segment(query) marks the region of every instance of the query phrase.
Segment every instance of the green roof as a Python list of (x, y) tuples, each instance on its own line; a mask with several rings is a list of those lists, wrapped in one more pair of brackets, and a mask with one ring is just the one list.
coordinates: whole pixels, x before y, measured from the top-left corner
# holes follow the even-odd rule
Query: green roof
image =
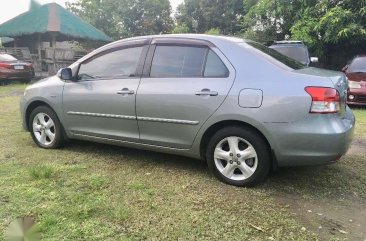
[(85, 22), (78, 17), (56, 3), (49, 3), (38, 8), (32, 9), (0, 25), (0, 36), (13, 37), (21, 37), (25, 35), (57, 33), (57, 40), (83, 40), (106, 41), (111, 41), (111, 38), (93, 26)]

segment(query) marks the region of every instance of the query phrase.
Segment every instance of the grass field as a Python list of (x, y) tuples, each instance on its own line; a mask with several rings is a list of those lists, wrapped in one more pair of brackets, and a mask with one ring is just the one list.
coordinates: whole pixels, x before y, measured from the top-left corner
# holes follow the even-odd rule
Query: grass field
[[(343, 156), (339, 163), (330, 166), (306, 168), (285, 168), (274, 174), (262, 185), (252, 189), (232, 187), (221, 183), (210, 175), (205, 164), (200, 161), (187, 158), (85, 142), (73, 141), (60, 150), (44, 150), (36, 147), (28, 133), (22, 131), (18, 108), (19, 94), (26, 85), (13, 85), (0, 88), (0, 240), (5, 240), (4, 231), (15, 218), (28, 217), (34, 220), (43, 240), (317, 240), (321, 239), (342, 240), (352, 240), (356, 231), (339, 229), (325, 234), (314, 229), (314, 219), (310, 221), (294, 211), (294, 203), (308, 202), (343, 200), (360, 203), (366, 198), (366, 153)], [(357, 121), (356, 132), (356, 140), (366, 140), (366, 110), (356, 110)]]

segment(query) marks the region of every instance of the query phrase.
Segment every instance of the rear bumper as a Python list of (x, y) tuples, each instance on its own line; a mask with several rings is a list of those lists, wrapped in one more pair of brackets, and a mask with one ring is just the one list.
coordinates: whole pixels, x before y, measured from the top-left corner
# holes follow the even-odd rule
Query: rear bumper
[(366, 106), (366, 102), (361, 102), (347, 101), (347, 104), (351, 106)]
[(0, 79), (9, 80), (15, 80), (32, 79), (35, 75), (35, 74), (33, 70), (28, 70), (30, 71), (12, 71), (4, 72), (0, 73)]
[(268, 123), (267, 127), (271, 133), (273, 133), (271, 144), (276, 157), (278, 166), (292, 166), (315, 165), (321, 165), (333, 163), (346, 153), (352, 140), (354, 130), (355, 118), (351, 110), (347, 107), (344, 118), (341, 118), (337, 115), (324, 115), (310, 116), (304, 120), (292, 123)]

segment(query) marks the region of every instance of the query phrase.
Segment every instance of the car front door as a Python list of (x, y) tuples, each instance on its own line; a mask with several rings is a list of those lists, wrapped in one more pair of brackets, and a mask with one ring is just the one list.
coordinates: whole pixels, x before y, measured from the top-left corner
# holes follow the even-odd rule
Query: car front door
[(139, 138), (139, 134), (136, 117), (135, 106), (135, 96), (139, 83), (141, 75), (143, 62), (145, 58), (148, 46), (142, 43), (137, 45), (133, 43), (106, 50), (82, 62), (79, 67), (76, 80), (72, 82), (65, 83), (63, 95), (63, 102), (64, 114), (66, 121), (66, 129), (70, 131), (75, 137), (87, 137), (138, 142)]
[(140, 133), (140, 138), (143, 143), (154, 145), (183, 149), (189, 149), (192, 144), (197, 133), (200, 128), (204, 123), (217, 109), (226, 97), (233, 83), (235, 74), (233, 69), (229, 63), (218, 49), (203, 41), (190, 41), (157, 39), (152, 42), (147, 57), (144, 70), (144, 76), (141, 80), (137, 96), (136, 104), (137, 116)]

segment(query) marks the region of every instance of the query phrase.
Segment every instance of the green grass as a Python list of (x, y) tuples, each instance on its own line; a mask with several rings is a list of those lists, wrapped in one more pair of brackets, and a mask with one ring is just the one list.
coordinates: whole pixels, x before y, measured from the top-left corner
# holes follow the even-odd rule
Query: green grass
[(50, 178), (53, 173), (54, 173), (54, 169), (50, 166), (42, 165), (38, 165), (30, 168), (29, 173), (32, 178), (37, 179), (46, 179)]
[[(251, 189), (229, 186), (219, 182), (209, 174), (206, 165), (200, 161), (187, 158), (104, 145), (85, 142), (72, 142), (59, 150), (46, 150), (36, 147), (28, 133), (22, 131), (19, 116), (18, 105), (19, 97), (6, 94), (24, 89), (23, 85), (12, 85), (5, 90), (0, 87), (0, 117), (0, 240), (4, 240), (3, 231), (16, 218), (28, 216), (34, 217), (44, 240), (271, 240), (319, 240), (318, 235), (308, 231), (302, 231), (303, 224), (287, 207), (276, 202), (274, 196), (288, 193), (313, 198), (320, 197), (331, 198), (337, 195), (350, 195), (357, 191), (359, 197), (365, 197), (366, 184), (364, 167), (366, 160), (365, 156), (344, 159), (338, 164), (327, 167), (288, 169), (282, 170), (273, 176), (263, 185)], [(358, 120), (365, 117), (362, 110), (356, 112)], [(365, 131), (364, 127), (357, 126), (358, 130)]]
[(27, 85), (22, 83), (16, 83), (12, 84), (3, 86), (0, 86), (0, 97), (4, 95), (11, 95), (15, 92), (19, 92), (18, 93), (23, 91)]
[(360, 109), (362, 108), (354, 108), (353, 111), (356, 116), (356, 120), (357, 124), (355, 130), (355, 137), (357, 138), (366, 139), (366, 108)]

